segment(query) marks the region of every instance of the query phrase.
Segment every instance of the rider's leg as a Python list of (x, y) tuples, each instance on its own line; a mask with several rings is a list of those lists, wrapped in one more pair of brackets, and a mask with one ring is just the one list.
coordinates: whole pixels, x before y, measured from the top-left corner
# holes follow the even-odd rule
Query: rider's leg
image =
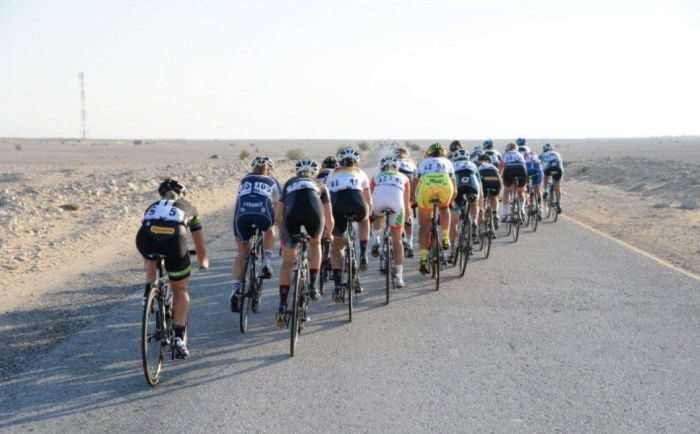
[(384, 226), (384, 215), (376, 215), (372, 224), (373, 235), (372, 238), (373, 243), (372, 244), (372, 255), (375, 257), (379, 255), (379, 248), (382, 229)]
[(275, 240), (275, 227), (271, 226), (268, 230), (264, 232), (263, 239), (263, 265), (269, 269), (271, 268), (271, 262), (273, 255)]
[(189, 277), (180, 280), (170, 281), (170, 286), (173, 291), (173, 315), (174, 325), (176, 329), (180, 327), (184, 329), (187, 323), (188, 311), (190, 300), (190, 298), (187, 290), (188, 286)]
[(279, 279), (279, 285), (280, 305), (286, 305), (287, 295), (290, 287), (291, 271), (295, 261), (296, 249), (295, 247), (291, 247), (285, 244), (282, 250), (282, 262)]
[(146, 281), (149, 285), (155, 282), (156, 276), (157, 262), (153, 260), (144, 259), (144, 268), (146, 276)]
[[(545, 173), (543, 182), (544, 186), (548, 186), (549, 176), (546, 174)], [(546, 201), (548, 198), (548, 193), (546, 187), (543, 196), (543, 197)]]
[(343, 247), (344, 247), (345, 239), (343, 235), (334, 235), (332, 239), (331, 252), (331, 261), (333, 269), (333, 276), (336, 287), (341, 285), (342, 277), (343, 262), (344, 258), (342, 251)]
[[(403, 268), (404, 254), (402, 242), (403, 224), (399, 224), (391, 227), (391, 239), (393, 250), (394, 273), (397, 279), (398, 283), (403, 283)], [(390, 270), (387, 270), (388, 273)]]
[(366, 216), (364, 220), (358, 222), (358, 226), (359, 230), (358, 231), (360, 250), (361, 260), (362, 260), (367, 258), (366, 253), (370, 230), (370, 225), (369, 216)]
[(238, 254), (232, 265), (232, 273), (234, 284), (237, 282), (240, 284), (243, 276), (245, 261), (250, 250), (250, 246), (248, 242), (238, 241), (237, 240)]
[(430, 230), (432, 209), (428, 208), (420, 208), (418, 213), (419, 219), (419, 236), (420, 256), (421, 260), (427, 259), (428, 251), (430, 244)]
[[(439, 208), (440, 224), (442, 235), (443, 240), (449, 240), (449, 235), (451, 220), (451, 213), (449, 207)], [(445, 244), (443, 241), (443, 247)]]
[(450, 233), (449, 235), (450, 243), (454, 245), (455, 239), (457, 235), (457, 228), (459, 221), (460, 212), (459, 209), (455, 210), (454, 209), (450, 211), (451, 216)]
[(310, 286), (312, 298), (318, 298), (319, 294), (316, 289), (316, 280), (320, 270), (322, 257), (321, 240), (321, 233), (317, 237), (311, 238), (309, 242), (309, 250), (308, 252), (309, 256)]

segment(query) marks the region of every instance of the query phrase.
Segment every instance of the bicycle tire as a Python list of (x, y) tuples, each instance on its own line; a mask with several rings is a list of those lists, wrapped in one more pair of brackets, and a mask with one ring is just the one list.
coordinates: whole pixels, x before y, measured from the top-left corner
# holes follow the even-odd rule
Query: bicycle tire
[[(241, 333), (245, 333), (247, 329), (247, 312), (245, 308), (246, 302), (249, 298), (250, 289), (247, 286), (252, 285), (255, 283), (249, 282), (249, 269), (251, 268), (250, 260), (251, 256), (249, 253), (246, 257), (241, 283), (241, 299), (239, 313), (239, 329)], [(253, 263), (252, 268), (255, 268)]]
[[(146, 301), (144, 305), (142, 321), (142, 362), (145, 376), (147, 383), (151, 386), (156, 386), (159, 382), (163, 364), (165, 347), (162, 342), (162, 338), (165, 333), (164, 326), (162, 319), (164, 316), (164, 306), (161, 305), (160, 294), (160, 288), (154, 287), (149, 292)], [(150, 344), (154, 341), (158, 348), (158, 359), (152, 365), (149, 356)], [(154, 334), (149, 337), (149, 331), (153, 329)], [(153, 327), (148, 326), (153, 319)]]
[(461, 279), (464, 276), (466, 271), (469, 259), (470, 245), (472, 241), (471, 224), (470, 217), (468, 214), (465, 219), (462, 220), (460, 234), (458, 251), (459, 257), (459, 275)]
[(560, 196), (557, 192), (556, 195), (556, 199), (554, 202), (555, 208), (553, 212), (554, 213), (553, 222), (556, 223), (558, 219), (559, 215), (560, 197)]
[(347, 292), (348, 312), (348, 318), (349, 322), (352, 322), (353, 312), (353, 303), (354, 281), (354, 265), (353, 263), (354, 251), (351, 245), (351, 240), (348, 239), (346, 247), (346, 258), (345, 258), (347, 274), (347, 281), (346, 288)]
[(533, 223), (532, 232), (536, 232), (538, 227), (539, 221), (540, 211), (540, 204), (541, 202), (539, 194), (535, 194), (535, 199), (534, 197), (535, 203), (534, 208)]
[(435, 291), (439, 291), (440, 277), (440, 265), (441, 267), (440, 248), (441, 248), (436, 227), (433, 221), (433, 227), (431, 231), (431, 261), (432, 275), (435, 282)]
[(386, 298), (385, 303), (387, 306), (390, 302), (390, 294), (392, 287), (393, 279), (391, 269), (392, 271), (392, 250), (391, 241), (392, 241), (390, 236), (384, 236), (384, 258), (385, 280), (385, 292)]
[(487, 220), (486, 237), (487, 241), (486, 252), (484, 256), (485, 260), (489, 258), (492, 244), (492, 241), (495, 236), (495, 229), (493, 220), (493, 216), (490, 212)]
[(290, 357), (294, 357), (297, 343), (298, 341), (298, 333), (299, 329), (298, 325), (299, 317), (299, 296), (300, 274), (299, 268), (294, 273), (294, 282), (291, 301), (292, 305), (292, 315), (290, 323), (289, 321), (290, 333)]

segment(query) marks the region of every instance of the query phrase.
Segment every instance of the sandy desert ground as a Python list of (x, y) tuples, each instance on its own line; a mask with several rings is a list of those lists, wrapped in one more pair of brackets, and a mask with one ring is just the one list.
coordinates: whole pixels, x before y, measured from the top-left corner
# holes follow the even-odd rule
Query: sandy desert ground
[[(206, 228), (207, 238), (231, 237), (230, 215), (238, 180), (245, 173), (250, 157), (241, 161), (240, 152), (268, 154), (281, 161), (276, 173), (283, 179), (291, 174), (291, 164), (285, 161), (288, 149), (301, 149), (305, 155), (318, 158), (335, 151), (341, 145), (360, 142), (332, 140), (244, 140), (194, 141), (172, 140), (112, 140), (10, 139), (0, 139), (0, 268), (4, 287), (0, 291), (0, 339), (10, 343), (11, 350), (0, 356), (0, 379), (90, 320), (96, 312), (106, 309), (142, 286), (141, 262), (132, 242), (142, 210), (154, 199), (158, 180), (168, 175), (184, 181), (205, 220), (219, 222)], [(563, 202), (564, 213), (687, 269), (700, 273), (700, 211), (696, 208), (700, 197), (700, 137), (665, 137), (638, 139), (587, 139), (554, 141), (568, 164)], [(547, 139), (529, 141), (537, 150)], [(368, 140), (376, 151), (380, 142)], [(507, 141), (496, 140), (497, 147), (502, 148)], [(415, 140), (423, 146), (428, 140)], [(470, 147), (478, 142), (465, 141)]]

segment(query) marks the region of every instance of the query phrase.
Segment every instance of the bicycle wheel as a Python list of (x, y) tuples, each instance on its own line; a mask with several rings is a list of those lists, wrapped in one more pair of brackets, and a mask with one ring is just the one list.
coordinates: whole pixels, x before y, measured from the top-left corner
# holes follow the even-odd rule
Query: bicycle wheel
[(532, 231), (536, 232), (538, 227), (540, 215), (541, 213), (540, 206), (541, 202), (539, 194), (536, 194), (534, 198), (533, 214), (533, 218)]
[(441, 248), (436, 228), (434, 227), (432, 231), (431, 251), (432, 253), (431, 263), (432, 269), (432, 274), (435, 281), (435, 290), (438, 291), (440, 283), (440, 275), (441, 259), (440, 250)]
[(347, 295), (349, 322), (352, 322), (353, 310), (353, 300), (355, 272), (354, 266), (354, 250), (350, 244), (349, 240), (346, 249), (346, 255), (345, 262), (347, 274), (347, 283), (346, 285)]
[(495, 236), (495, 230), (493, 216), (490, 212), (487, 217), (486, 228), (486, 251), (484, 256), (485, 260), (489, 258), (491, 249), (492, 241)]
[(514, 243), (518, 241), (520, 229), (521, 221), (520, 203), (519, 198), (514, 198), (513, 205), (511, 209), (512, 229), (512, 238)]
[(142, 322), (142, 359), (144, 372), (147, 383), (151, 386), (156, 386), (159, 382), (164, 356), (164, 354), (167, 344), (164, 339), (167, 334), (165, 330), (165, 308), (160, 297), (160, 289), (155, 287), (150, 290), (144, 306)]
[(247, 260), (247, 270), (248, 278), (243, 282), (242, 289), (242, 296), (240, 310), (239, 323), (240, 333), (247, 333), (248, 323), (248, 316), (252, 306), (253, 298), (257, 296), (257, 288), (256, 288), (258, 281), (256, 273), (255, 261), (249, 256)]
[(299, 269), (294, 271), (292, 295), (291, 304), (292, 302), (292, 312), (291, 321), (289, 322), (290, 332), (290, 357), (294, 357), (295, 353), (296, 345), (298, 341), (299, 321), (300, 321), (299, 314), (299, 292), (301, 283), (300, 274), (301, 274)]
[(390, 299), (390, 294), (392, 287), (393, 282), (392, 269), (392, 247), (391, 243), (392, 241), (391, 236), (387, 234), (384, 238), (384, 242), (383, 253), (384, 257), (385, 281), (385, 285), (386, 299), (385, 304), (389, 305)]
[(459, 265), (460, 278), (464, 276), (468, 263), (471, 249), (472, 237), (471, 219), (468, 214), (462, 221), (459, 240), (458, 243)]
[(557, 192), (553, 192), (553, 197), (557, 197), (554, 201), (553, 205), (555, 209), (553, 211), (553, 222), (556, 223), (558, 219), (559, 213), (560, 200), (560, 196)]

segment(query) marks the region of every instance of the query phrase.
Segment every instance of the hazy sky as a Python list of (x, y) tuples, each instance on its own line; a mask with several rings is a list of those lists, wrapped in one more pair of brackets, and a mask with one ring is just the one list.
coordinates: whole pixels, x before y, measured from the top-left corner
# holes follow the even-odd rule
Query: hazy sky
[(529, 136), (550, 137), (633, 136), (700, 133), (700, 8), (698, 0), (556, 0), (308, 1), (239, 0), (203, 1), (0, 1), (0, 136), (79, 136), (80, 127), (79, 71), (85, 71), (89, 137), (284, 138), (460, 137), (465, 138)]

